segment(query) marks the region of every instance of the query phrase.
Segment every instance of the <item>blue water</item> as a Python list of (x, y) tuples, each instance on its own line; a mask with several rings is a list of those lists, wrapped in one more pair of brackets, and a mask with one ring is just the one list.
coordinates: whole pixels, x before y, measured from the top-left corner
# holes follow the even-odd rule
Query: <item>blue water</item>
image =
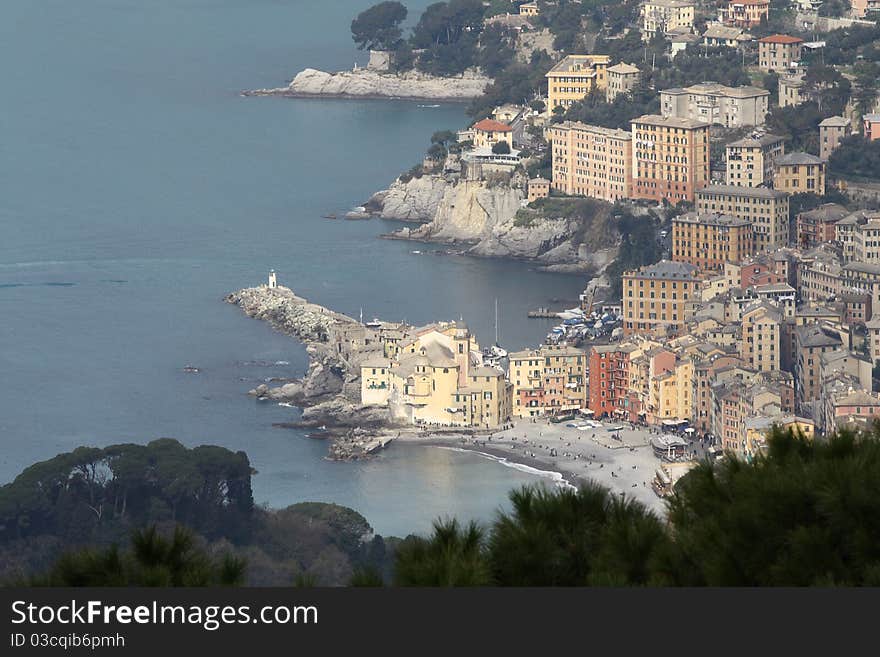
[[(304, 500), (334, 501), (360, 510), (379, 532), (398, 535), (425, 530), (438, 515), (487, 519), (504, 500), (508, 489), (535, 477), (473, 455), (432, 448), (395, 446), (369, 463), (338, 464), (323, 460), (327, 445), (270, 425), (297, 417), (297, 410), (258, 403), (243, 393), (268, 376), (300, 376), (307, 362), (302, 347), (221, 301), (228, 291), (262, 282), (270, 266), (279, 272), (280, 282), (311, 299), (347, 313), (419, 322), (464, 317), (487, 343), (493, 338), (494, 298), (499, 300), (502, 343), (512, 349), (540, 342), (548, 323), (525, 319), (526, 309), (575, 297), (583, 280), (537, 273), (518, 263), (412, 254), (413, 244), (376, 239), (391, 223), (328, 221), (319, 216), (356, 206), (422, 157), (432, 131), (467, 124), (462, 105), (421, 108), (413, 102), (241, 98), (239, 90), (282, 85), (303, 67), (342, 69), (364, 59), (349, 40), (348, 24), (371, 0), (325, 2), (283, 0), (7, 0), (0, 4), (0, 454), (0, 482), (9, 481), (27, 465), (81, 445), (174, 437), (189, 445), (212, 443), (246, 451), (258, 472), (254, 480), (256, 500), (277, 507)], [(200, 375), (180, 371), (187, 363), (200, 367)], [(408, 2), (412, 13), (428, 2)]]

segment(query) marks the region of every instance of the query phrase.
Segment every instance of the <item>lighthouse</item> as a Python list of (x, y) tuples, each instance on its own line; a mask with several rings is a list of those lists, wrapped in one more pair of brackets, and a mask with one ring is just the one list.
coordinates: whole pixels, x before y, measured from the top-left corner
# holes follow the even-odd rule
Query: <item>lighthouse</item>
[(277, 288), (277, 277), (273, 268), (269, 273), (268, 278), (268, 287), (271, 289)]

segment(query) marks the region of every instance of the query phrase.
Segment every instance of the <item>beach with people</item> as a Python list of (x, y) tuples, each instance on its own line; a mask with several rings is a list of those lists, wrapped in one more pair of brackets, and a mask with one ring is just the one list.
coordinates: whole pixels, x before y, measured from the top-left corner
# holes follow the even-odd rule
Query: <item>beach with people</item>
[(428, 429), (421, 433), (404, 432), (395, 440), (441, 448), (473, 451), (511, 466), (546, 473), (547, 478), (565, 484), (576, 486), (585, 481), (590, 480), (633, 498), (657, 513), (665, 513), (665, 505), (652, 489), (651, 482), (662, 462), (655, 455), (650, 443), (651, 429), (628, 423), (595, 422), (593, 426), (579, 422), (551, 423), (546, 417), (517, 419), (503, 430), (482, 434), (431, 433)]

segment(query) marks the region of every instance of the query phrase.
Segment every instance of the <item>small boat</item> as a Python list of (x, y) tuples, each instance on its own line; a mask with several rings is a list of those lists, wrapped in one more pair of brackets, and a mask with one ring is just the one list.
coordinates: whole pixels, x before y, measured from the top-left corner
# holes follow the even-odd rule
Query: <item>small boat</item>
[(372, 328), (377, 329), (382, 327), (382, 323), (378, 318), (374, 318), (370, 321), (365, 323), (366, 328)]
[(330, 213), (332, 214), (326, 214), (322, 215), (321, 214), (322, 218), (329, 219), (336, 219), (337, 217), (338, 216), (334, 213)]
[(560, 312), (555, 315), (563, 319), (582, 319), (586, 317), (584, 311), (579, 308), (572, 308)]
[(191, 365), (188, 365), (184, 367), (183, 366), (182, 371), (188, 373), (198, 373), (200, 372), (199, 368), (196, 367)]

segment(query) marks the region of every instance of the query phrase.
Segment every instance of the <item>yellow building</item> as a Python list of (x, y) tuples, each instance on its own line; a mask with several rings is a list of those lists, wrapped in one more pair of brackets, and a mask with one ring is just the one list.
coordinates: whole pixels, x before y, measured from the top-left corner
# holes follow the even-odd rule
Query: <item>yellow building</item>
[(539, 11), (539, 7), (537, 2), (527, 2), (520, 5), (518, 12), (520, 16), (531, 17), (538, 16), (540, 12)]
[(685, 308), (691, 299), (700, 299), (700, 280), (697, 275), (696, 267), (687, 263), (664, 260), (656, 264), (625, 272), (622, 277), (623, 289), (623, 335), (653, 331), (666, 326), (676, 332), (685, 327)]
[(646, 0), (641, 9), (643, 39), (648, 41), (658, 33), (665, 35), (675, 32), (692, 32), (694, 23), (694, 2), (686, 0)]
[(785, 431), (791, 430), (811, 441), (815, 436), (815, 424), (812, 419), (793, 416), (779, 416), (768, 417), (760, 416), (746, 419), (744, 422), (745, 426), (745, 444), (743, 457), (750, 458), (766, 453), (767, 443), (767, 436), (775, 425)]
[(588, 196), (612, 202), (630, 197), (632, 193), (632, 137), (630, 132), (567, 121), (548, 127), (548, 137), (551, 142), (552, 170), (552, 189), (568, 195)]
[(483, 119), (472, 126), (473, 138), (473, 144), (475, 148), (490, 148), (500, 141), (506, 141), (512, 149), (512, 129), (509, 125), (490, 119)]
[(780, 342), (783, 319), (780, 313), (766, 302), (759, 301), (743, 309), (741, 321), (741, 333), (740, 354), (742, 359), (753, 369), (757, 371), (776, 371), (780, 369), (780, 355), (781, 349)]
[(550, 181), (547, 180), (541, 177), (531, 178), (528, 182), (527, 195), (527, 201), (530, 203), (540, 198), (545, 198), (549, 196), (550, 186)]
[(792, 67), (794, 63), (800, 60), (803, 40), (794, 36), (776, 34), (758, 40), (759, 50), (759, 57), (758, 64), (761, 69), (769, 71), (782, 71)]
[(759, 187), (755, 188), (726, 185), (710, 185), (696, 192), (696, 207), (698, 213), (719, 213), (728, 214), (750, 221), (753, 227), (756, 251), (775, 250), (788, 244), (789, 236), (789, 198), (787, 192)]
[(672, 223), (672, 260), (689, 263), (702, 270), (721, 270), (726, 262), (738, 262), (754, 253), (753, 229), (750, 221), (729, 215), (690, 212), (673, 218)]
[(825, 162), (818, 157), (805, 153), (793, 153), (777, 158), (774, 164), (774, 189), (787, 192), (792, 194), (803, 193), (825, 194)]
[(366, 405), (388, 406), (391, 417), (415, 424), (481, 428), (493, 428), (510, 420), (512, 388), (499, 368), (483, 367), (479, 345), (466, 326), (457, 322), (435, 324), (419, 329), (404, 327), (397, 329), (406, 337), (395, 341), (393, 347), (385, 344), (384, 351), (393, 353), (391, 357), (375, 355), (361, 363), (361, 402)]
[(547, 110), (550, 114), (558, 107), (566, 109), (574, 103), (582, 100), (594, 90), (605, 90), (607, 85), (607, 70), (610, 60), (610, 55), (568, 55), (554, 66), (546, 75), (548, 82), (548, 103)]
[(695, 191), (709, 184), (709, 140), (710, 126), (700, 121), (655, 115), (645, 115), (632, 120), (633, 160), (633, 197), (651, 200), (659, 202), (665, 199), (674, 204), (682, 200), (693, 201)]
[(752, 187), (764, 186), (772, 182), (774, 173), (773, 163), (785, 153), (783, 137), (767, 134), (762, 134), (731, 142), (726, 145), (726, 185), (732, 185)]
[(794, 75), (784, 75), (779, 77), (778, 84), (778, 103), (780, 107), (794, 106), (803, 103), (806, 99), (804, 91), (804, 77), (801, 73)]

